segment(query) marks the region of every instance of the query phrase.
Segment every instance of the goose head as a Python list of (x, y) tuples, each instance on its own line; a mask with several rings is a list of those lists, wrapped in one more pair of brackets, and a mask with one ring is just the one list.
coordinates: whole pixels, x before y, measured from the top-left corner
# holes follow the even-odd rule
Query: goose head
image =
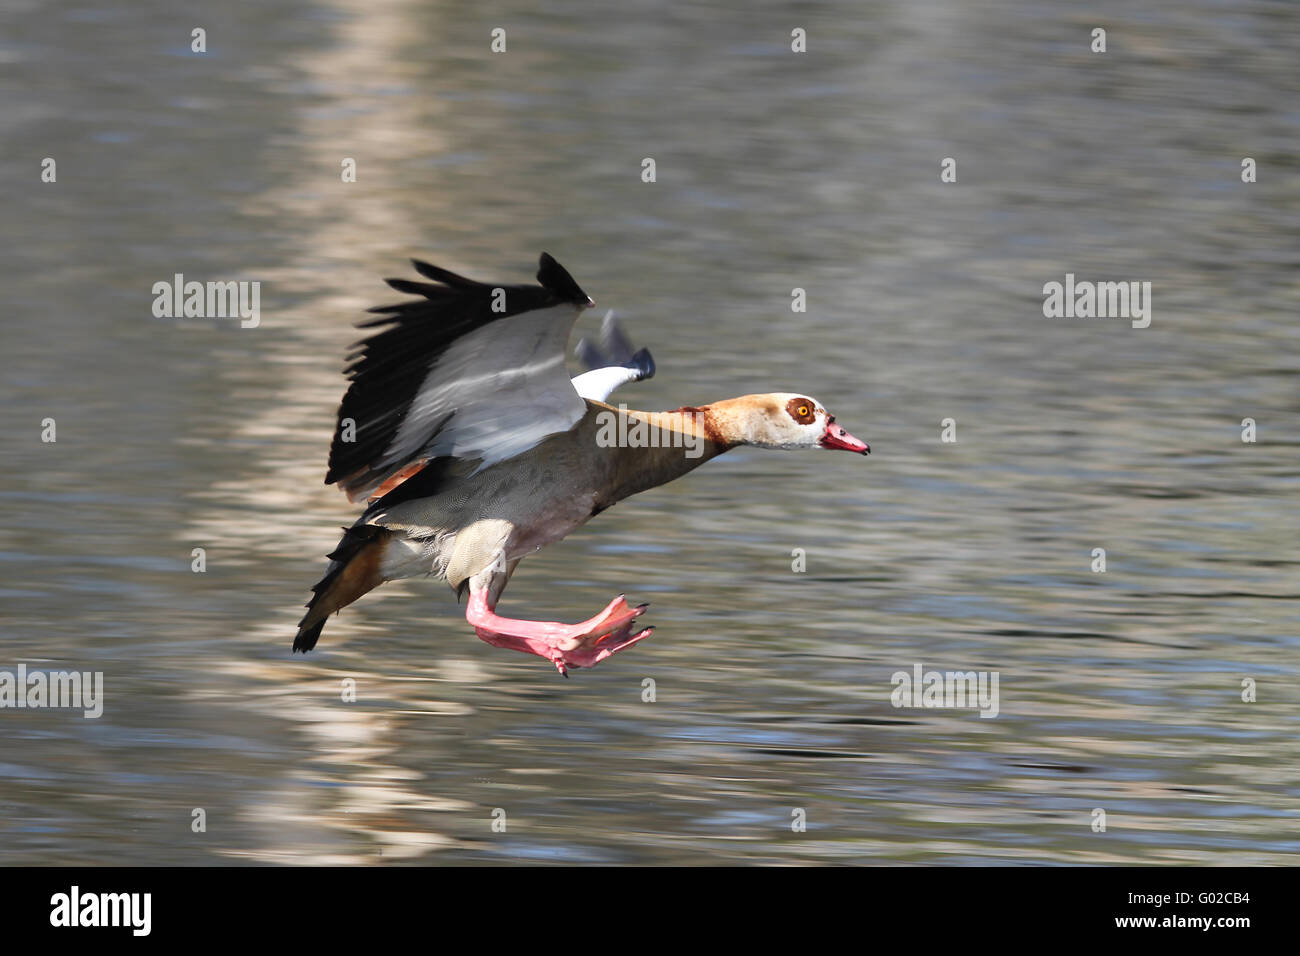
[(862, 454), (870, 454), (870, 446), (848, 433), (818, 400), (803, 394), (782, 392), (750, 395), (714, 404), (711, 409), (712, 415), (732, 443), (768, 448), (785, 449), (817, 448), (846, 450)]

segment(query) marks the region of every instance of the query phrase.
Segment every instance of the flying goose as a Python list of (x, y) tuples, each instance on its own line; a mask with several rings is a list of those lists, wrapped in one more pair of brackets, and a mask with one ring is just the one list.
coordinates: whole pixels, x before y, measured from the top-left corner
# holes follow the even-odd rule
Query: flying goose
[(802, 393), (757, 394), (662, 412), (631, 411), (605, 402), (616, 388), (654, 375), (654, 362), (647, 350), (634, 351), (609, 314), (602, 327), (602, 348), (582, 341), (577, 352), (593, 369), (570, 380), (565, 363), (567, 343), (578, 314), (595, 304), (557, 261), (543, 252), (535, 285), (492, 286), (413, 259), (414, 268), (430, 283), (388, 278), (390, 288), (419, 298), (369, 310), (380, 315), (359, 325), (375, 332), (352, 347), (346, 372), (350, 382), (340, 408), (325, 480), (368, 506), (337, 547), (300, 623), (292, 650), (306, 652), (315, 647), (327, 617), (388, 580), (432, 574), (443, 578), (461, 598), (468, 589), (467, 621), (486, 643), (544, 657), (566, 677), (570, 668), (592, 666), (651, 635), (634, 623), (648, 605), (630, 607), (622, 594), (592, 618), (573, 625), (504, 618), (494, 610), (511, 575), (525, 556), (567, 536), (603, 510), (634, 494), (667, 483), (735, 446), (841, 449), (868, 455), (870, 448), (841, 427), (820, 402)]

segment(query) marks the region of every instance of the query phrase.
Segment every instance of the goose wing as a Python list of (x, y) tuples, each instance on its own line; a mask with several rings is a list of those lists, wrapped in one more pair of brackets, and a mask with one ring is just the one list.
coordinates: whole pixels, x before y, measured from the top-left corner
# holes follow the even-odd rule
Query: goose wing
[(535, 285), (494, 285), (476, 281), (414, 259), (415, 270), (431, 282), (387, 279), (388, 286), (419, 298), (369, 310), (379, 316), (360, 325), (375, 332), (352, 347), (345, 374), (351, 381), (340, 408), (325, 482), (338, 484), (353, 501), (383, 495), (437, 458), (477, 459), (479, 469), (527, 451), (550, 434), (566, 431), (585, 415), (586, 403), (571, 382), (564, 363), (568, 340), (577, 315), (593, 302), (559, 263), (543, 252)]

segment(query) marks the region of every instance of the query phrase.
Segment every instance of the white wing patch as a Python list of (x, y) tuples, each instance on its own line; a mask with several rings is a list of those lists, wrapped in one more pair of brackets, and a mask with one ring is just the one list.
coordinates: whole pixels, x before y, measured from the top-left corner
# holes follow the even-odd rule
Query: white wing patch
[(624, 366), (611, 366), (592, 370), (572, 378), (573, 387), (582, 398), (604, 402), (613, 391), (621, 386), (638, 380), (640, 373), (637, 369)]

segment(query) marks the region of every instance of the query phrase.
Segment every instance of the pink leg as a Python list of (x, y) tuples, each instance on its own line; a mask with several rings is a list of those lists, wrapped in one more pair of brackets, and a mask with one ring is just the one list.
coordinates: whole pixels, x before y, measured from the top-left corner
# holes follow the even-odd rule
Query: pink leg
[(481, 639), (490, 644), (540, 656), (550, 660), (565, 677), (569, 667), (590, 667), (649, 636), (654, 628), (645, 628), (633, 634), (633, 621), (643, 613), (648, 604), (631, 609), (621, 594), (595, 617), (574, 625), (513, 619), (498, 616), (489, 605), (486, 590), (472, 590), (465, 617)]

